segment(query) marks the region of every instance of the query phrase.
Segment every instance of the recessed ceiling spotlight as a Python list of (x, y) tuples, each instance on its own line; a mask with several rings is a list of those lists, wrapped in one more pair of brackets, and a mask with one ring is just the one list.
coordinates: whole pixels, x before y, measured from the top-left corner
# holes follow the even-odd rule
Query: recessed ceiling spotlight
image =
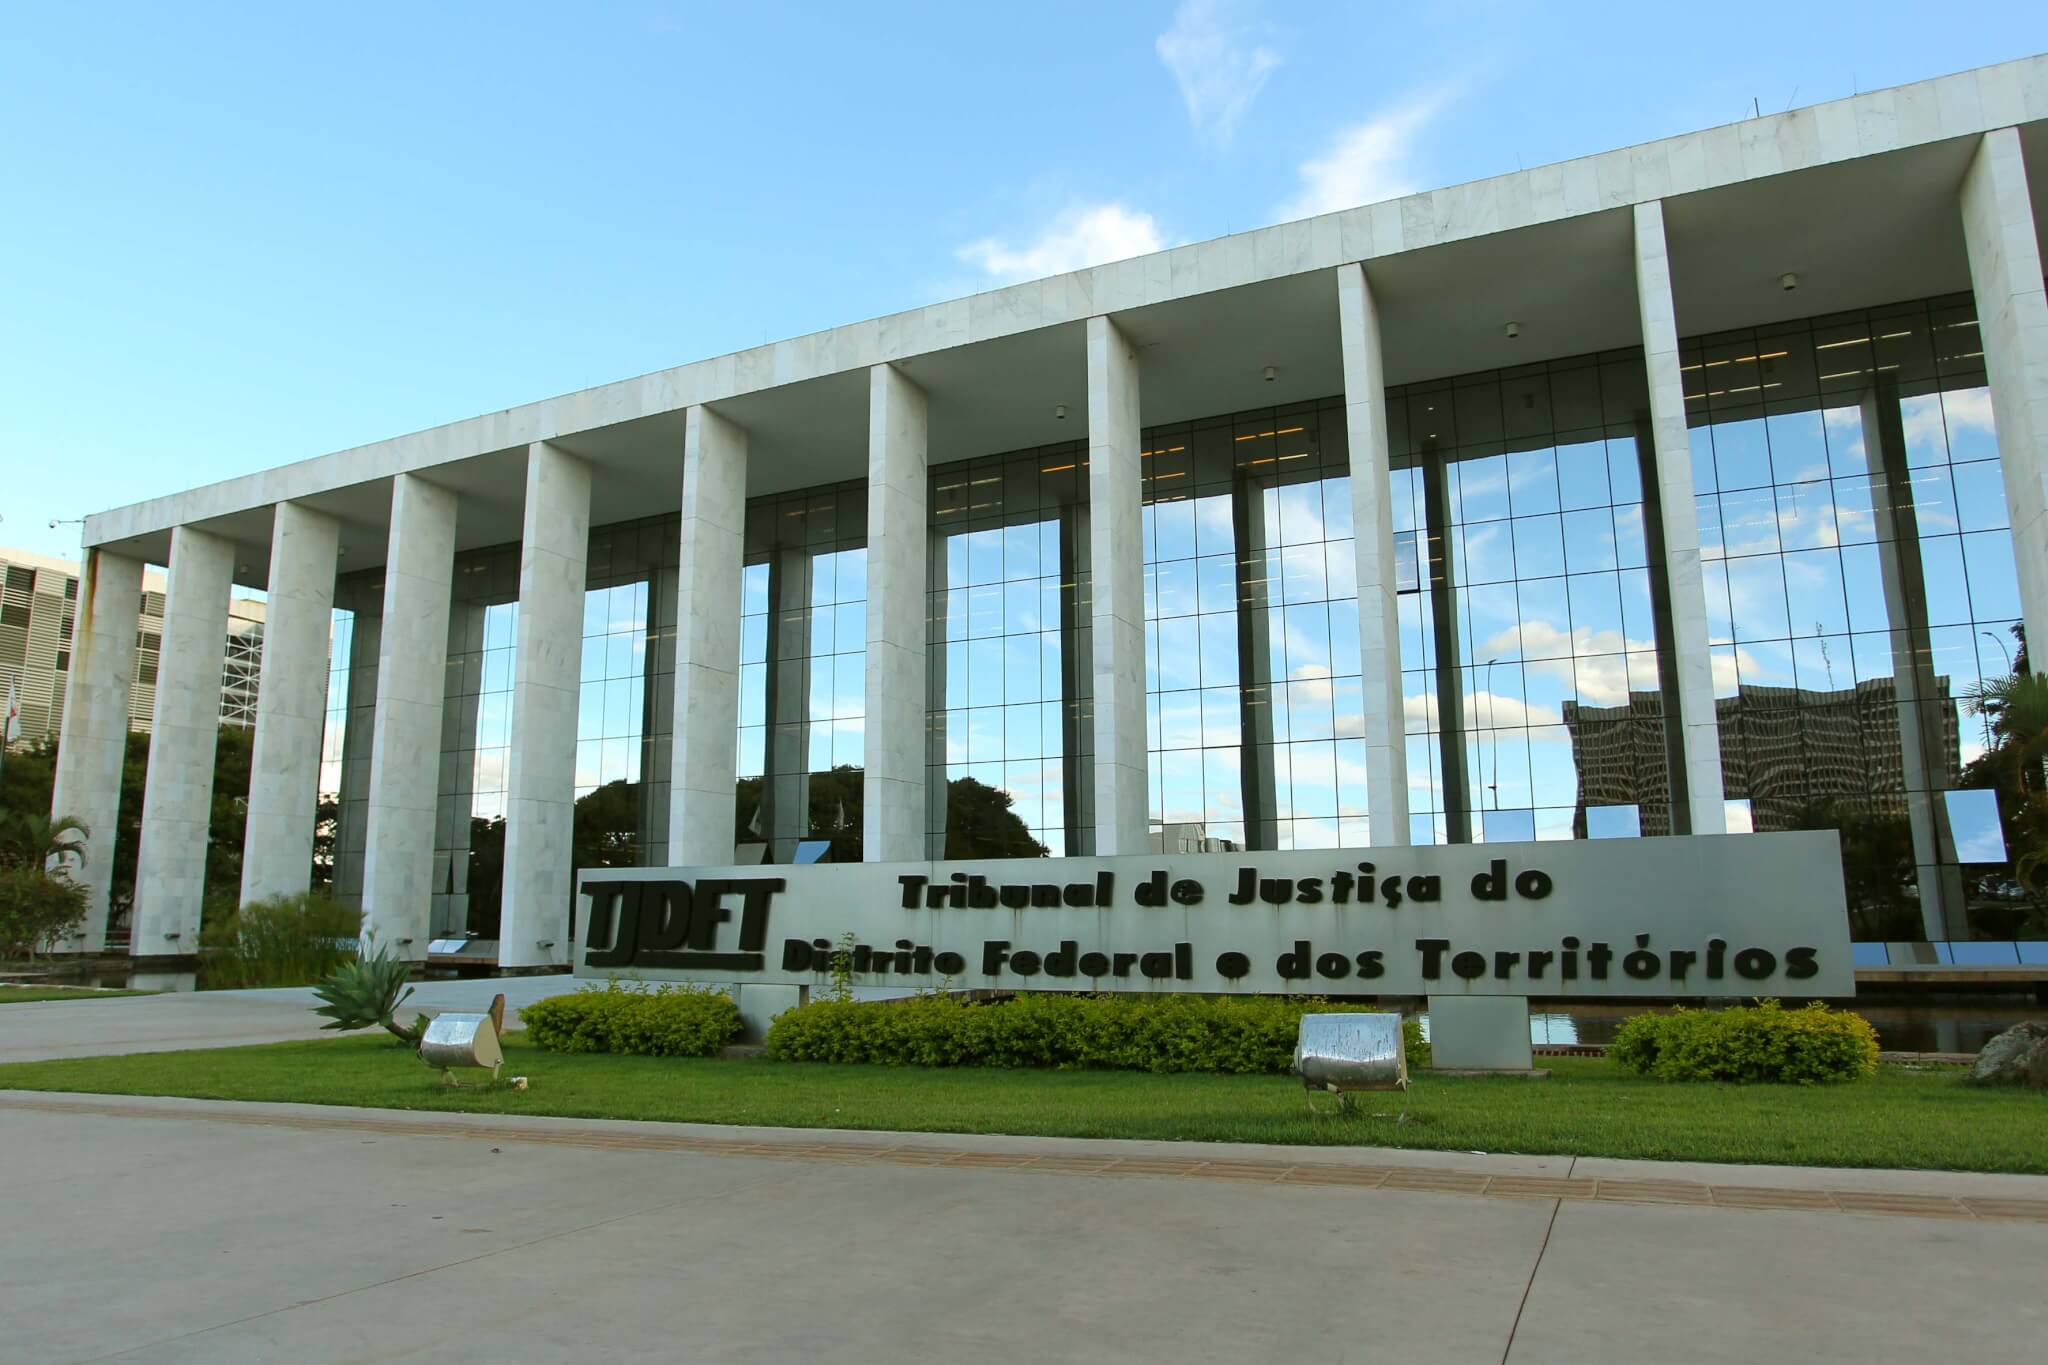
[(1510, 321), (1505, 324), (1504, 333), (1507, 339), (1513, 340), (1518, 338), (1521, 332), (1521, 324), (1517, 321)]

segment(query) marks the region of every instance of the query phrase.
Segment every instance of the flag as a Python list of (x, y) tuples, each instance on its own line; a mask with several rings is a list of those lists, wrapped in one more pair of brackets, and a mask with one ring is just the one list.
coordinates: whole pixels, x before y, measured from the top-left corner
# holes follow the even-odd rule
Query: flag
[(17, 680), (10, 680), (4, 721), (0, 721), (0, 759), (4, 759), (5, 752), (20, 736), (20, 727)]

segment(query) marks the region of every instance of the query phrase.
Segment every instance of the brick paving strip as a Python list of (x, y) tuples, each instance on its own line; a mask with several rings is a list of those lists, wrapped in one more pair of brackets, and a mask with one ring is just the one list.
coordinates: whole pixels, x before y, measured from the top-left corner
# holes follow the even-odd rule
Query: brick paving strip
[(1091, 1176), (1212, 1180), (1325, 1187), (1374, 1188), (1504, 1198), (1850, 1213), (1869, 1215), (2048, 1222), (2048, 1199), (1724, 1185), (1675, 1180), (1496, 1175), (1440, 1168), (1236, 1159), (1057, 1155), (961, 1150), (885, 1141), (762, 1142), (614, 1128), (535, 1127), (493, 1123), (486, 1117), (453, 1122), (338, 1113), (331, 1115), (244, 1110), (213, 1102), (204, 1107), (95, 1102), (89, 1099), (29, 1099), (17, 1095), (0, 1099), (0, 1107), (59, 1114), (193, 1120), (306, 1131), (348, 1131), (390, 1136), (453, 1138), (624, 1151), (651, 1151), (852, 1164), (890, 1164)]

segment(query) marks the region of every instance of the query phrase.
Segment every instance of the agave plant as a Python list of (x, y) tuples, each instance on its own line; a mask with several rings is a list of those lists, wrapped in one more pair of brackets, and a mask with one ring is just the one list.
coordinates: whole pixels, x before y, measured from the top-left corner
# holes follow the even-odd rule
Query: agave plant
[(410, 1030), (395, 1023), (394, 1013), (414, 991), (407, 983), (410, 971), (409, 962), (391, 957), (383, 947), (342, 966), (315, 988), (315, 994), (325, 1003), (314, 1011), (331, 1019), (322, 1028), (345, 1031), (381, 1026), (402, 1042), (416, 1047), (425, 1028), (425, 1016), (418, 1015)]

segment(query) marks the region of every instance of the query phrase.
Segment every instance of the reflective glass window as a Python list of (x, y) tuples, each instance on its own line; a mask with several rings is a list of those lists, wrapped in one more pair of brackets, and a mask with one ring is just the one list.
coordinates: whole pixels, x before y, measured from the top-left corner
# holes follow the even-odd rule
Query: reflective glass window
[(1976, 320), (1967, 299), (1945, 299), (1687, 341), (1682, 361), (1701, 518), (1703, 567), (1726, 792), (1735, 829), (1839, 829), (1854, 933), (1869, 940), (2048, 934), (2048, 909), (2013, 878), (2004, 833), (2025, 807), (1994, 715), (1973, 713), (1970, 696), (2021, 667), (2017, 576)]
[(748, 504), (741, 588), (741, 652), (735, 844), (764, 845), (767, 862), (792, 863), (801, 841), (826, 840), (828, 861), (861, 860), (865, 728), (866, 550), (866, 484), (851, 481), (752, 501)]
[[(1041, 857), (1083, 852), (1089, 847), (1092, 786), (1087, 717), (1087, 550), (1085, 445), (1068, 443), (933, 467), (929, 481), (930, 625), (928, 639), (927, 832), (933, 857)], [(1190, 609), (1216, 590), (1193, 557), (1165, 588), (1172, 600)], [(1193, 626), (1174, 655), (1192, 679), (1222, 663)], [(1169, 531), (1192, 545), (1198, 529), (1191, 517)]]

